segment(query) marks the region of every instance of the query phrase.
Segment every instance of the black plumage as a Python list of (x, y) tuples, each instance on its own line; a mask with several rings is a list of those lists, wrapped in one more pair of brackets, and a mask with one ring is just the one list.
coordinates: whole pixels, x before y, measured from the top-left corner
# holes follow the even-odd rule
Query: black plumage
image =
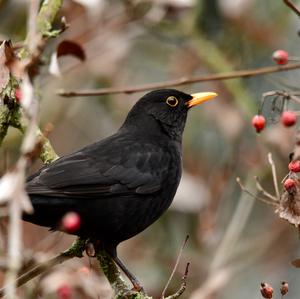
[(113, 135), (100, 141), (85, 147), (72, 154), (60, 158), (31, 176), (27, 182), (27, 191), (31, 199), (35, 212), (31, 215), (24, 215), (24, 220), (53, 229), (58, 229), (62, 217), (69, 211), (75, 211), (80, 215), (82, 222), (80, 228), (74, 233), (83, 238), (100, 241), (103, 247), (123, 270), (132, 281), (136, 289), (140, 288), (138, 282), (117, 257), (116, 248), (119, 243), (132, 237), (142, 231), (160, 217), (165, 210), (169, 207), (176, 192), (181, 176), (181, 148), (182, 136), (189, 108), (206, 100), (215, 97), (215, 93), (200, 93), (191, 95), (172, 89), (165, 89), (151, 92), (142, 97), (132, 108), (120, 129)]

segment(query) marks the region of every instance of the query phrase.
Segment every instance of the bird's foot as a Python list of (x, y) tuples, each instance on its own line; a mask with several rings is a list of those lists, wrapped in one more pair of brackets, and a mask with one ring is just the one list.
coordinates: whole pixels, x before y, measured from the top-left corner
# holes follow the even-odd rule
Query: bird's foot
[(133, 285), (133, 289), (130, 291), (141, 293), (142, 295), (146, 295), (144, 288), (139, 284), (140, 283), (136, 281)]

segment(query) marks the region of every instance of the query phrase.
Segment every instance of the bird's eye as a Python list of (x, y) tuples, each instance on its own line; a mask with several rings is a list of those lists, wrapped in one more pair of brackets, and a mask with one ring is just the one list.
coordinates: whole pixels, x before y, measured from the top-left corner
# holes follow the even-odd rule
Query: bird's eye
[(176, 97), (172, 96), (171, 96), (167, 98), (166, 102), (169, 106), (174, 107), (178, 105), (178, 99)]

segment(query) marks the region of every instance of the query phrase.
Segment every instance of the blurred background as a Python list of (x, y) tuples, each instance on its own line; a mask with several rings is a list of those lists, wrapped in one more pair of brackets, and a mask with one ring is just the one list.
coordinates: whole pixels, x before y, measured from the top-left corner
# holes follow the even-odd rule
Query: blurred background
[[(300, 74), (298, 70), (251, 78), (181, 86), (177, 89), (190, 93), (200, 91), (214, 91), (220, 94), (218, 98), (190, 112), (184, 135), (183, 150), (184, 174), (175, 200), (169, 211), (157, 222), (141, 234), (119, 246), (119, 256), (140, 280), (149, 294), (159, 297), (174, 266), (179, 249), (186, 235), (190, 236), (174, 278), (167, 293), (171, 294), (179, 288), (186, 263), (191, 262), (187, 289), (181, 298), (204, 299), (260, 298), (259, 285), (263, 281), (273, 284), (276, 299), (280, 296), (279, 288), (282, 280), (288, 281), (290, 286), (289, 298), (297, 298), (300, 291), (299, 271), (289, 263), (300, 256), (298, 230), (277, 216), (273, 208), (242, 193), (235, 179), (239, 176), (250, 191), (256, 192), (254, 176), (259, 176), (263, 185), (270, 193), (275, 194), (270, 166), (267, 157), (268, 152), (272, 152), (280, 183), (287, 173), (288, 157), (294, 146), (295, 126), (288, 129), (270, 120), (266, 130), (257, 135), (251, 124), (251, 118), (259, 109), (263, 92), (278, 89), (298, 89)], [(293, 57), (299, 53), (299, 19), (282, 1), (266, 0), (122, 0), (65, 0), (59, 16), (65, 16), (69, 27), (63, 34), (49, 42), (43, 59), (45, 63), (36, 81), (36, 88), (41, 100), (40, 121), (42, 129), (49, 121), (54, 126), (50, 139), (58, 155), (64, 155), (115, 132), (122, 123), (130, 108), (145, 93), (122, 94), (88, 97), (64, 98), (57, 95), (58, 89), (75, 90), (108, 87), (125, 87), (186, 77), (260, 67), (274, 64), (271, 58), (274, 49), (286, 49)], [(57, 298), (57, 289), (63, 285), (71, 286), (74, 298), (110, 298), (110, 287), (100, 272), (96, 260), (86, 257), (80, 260), (75, 259), (53, 269), (50, 274), (38, 278), (21, 289), (24, 298)], [(24, 257), (27, 262), (44, 260), (69, 247), (74, 238), (61, 233), (51, 233), (45, 229), (24, 222)], [(15, 0), (1, 0), (0, 5), (0, 40), (11, 39), (13, 43), (22, 42), (26, 35), (26, 23), (27, 1)], [(17, 160), (22, 135), (11, 128), (0, 151), (1, 174)], [(59, 57), (56, 63), (51, 57), (62, 40), (72, 40), (81, 46), (86, 56), (85, 62), (70, 56)], [(0, 250), (4, 254), (6, 246), (6, 225), (4, 221), (1, 225)], [(42, 165), (38, 161), (30, 171), (35, 171)]]

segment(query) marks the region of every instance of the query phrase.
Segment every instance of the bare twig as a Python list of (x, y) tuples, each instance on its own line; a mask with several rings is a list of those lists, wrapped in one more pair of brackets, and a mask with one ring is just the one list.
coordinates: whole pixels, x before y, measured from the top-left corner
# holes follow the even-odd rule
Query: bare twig
[[(56, 265), (61, 263), (67, 260), (72, 258), (72, 256), (67, 256), (61, 253), (53, 258), (43, 263), (41, 263), (35, 267), (19, 277), (16, 281), (16, 285), (17, 287), (21, 286), (30, 280), (31, 280), (42, 273), (46, 272), (47, 271)], [(0, 297), (3, 297), (5, 291), (9, 288), (9, 284), (6, 284), (4, 288), (0, 290)]]
[(280, 199), (280, 195), (279, 190), (277, 176), (276, 171), (276, 167), (272, 157), (272, 154), (270, 153), (268, 153), (268, 159), (269, 163), (271, 166), (272, 173), (273, 179), (274, 188), (276, 193), (277, 201)]
[(186, 289), (187, 284), (186, 282), (188, 274), (188, 270), (189, 270), (190, 263), (187, 263), (186, 266), (184, 274), (182, 278), (182, 283), (180, 287), (177, 292), (165, 298), (166, 299), (175, 299), (179, 297), (183, 294)]
[[(174, 266), (171, 274), (163, 290), (160, 298), (163, 299), (165, 298), (165, 293), (175, 273), (182, 255), (184, 249), (189, 238), (189, 236), (188, 234), (182, 244), (180, 249)], [(187, 265), (186, 271), (186, 275), (187, 275), (188, 267)], [(175, 298), (177, 298), (176, 296)]]
[(278, 200), (278, 199), (264, 189), (261, 184), (258, 177), (256, 176), (254, 177), (256, 181), (256, 187), (258, 190), (259, 191), (266, 197), (270, 199), (272, 201), (277, 202)]
[[(237, 241), (240, 237), (244, 228), (245, 227), (249, 216), (252, 210), (255, 201), (251, 200), (245, 200), (242, 195), (238, 203), (231, 218), (230, 222), (225, 231), (222, 239), (217, 249), (212, 262), (210, 266), (210, 275), (219, 269), (225, 266), (231, 256)], [(247, 188), (241, 185), (244, 190)], [(239, 178), (237, 180), (239, 183)]]
[(294, 92), (282, 90), (272, 90), (274, 91), (269, 91), (262, 94), (262, 98), (263, 100), (268, 97), (280, 96), (281, 97), (285, 99), (291, 99), (300, 104), (299, 92)]
[(276, 207), (278, 206), (278, 204), (274, 202), (263, 198), (256, 195), (255, 195), (248, 190), (242, 183), (239, 177), (237, 177), (236, 180), (240, 187), (243, 192), (247, 194), (251, 197), (255, 199), (263, 202), (267, 204), (272, 205)]
[(300, 94), (290, 94), (290, 98), (292, 99), (299, 104), (300, 104), (300, 98), (297, 96)]
[[(5, 278), (5, 283), (7, 286), (5, 293), (9, 299), (13, 299), (17, 298), (16, 286), (16, 279), (22, 264), (21, 256), (22, 248), (21, 220), (22, 210), (23, 210), (22, 203), (23, 202), (30, 206), (30, 210), (32, 208), (27, 196), (25, 195), (25, 174), (28, 161), (26, 158), (26, 154), (32, 150), (35, 144), (35, 133), (33, 129), (37, 119), (37, 105), (36, 99), (34, 99), (32, 91), (33, 89), (28, 76), (27, 73), (24, 73), (22, 85), (22, 93), (30, 102), (30, 106), (24, 107), (24, 109), (28, 117), (29, 123), (28, 128), (26, 131), (22, 144), (21, 150), (22, 154), (17, 164), (17, 170), (14, 176), (19, 177), (18, 184), (14, 187), (20, 190), (18, 196), (11, 197), (9, 203), (9, 217), (8, 252), (8, 269)], [(30, 53), (34, 50), (32, 45), (35, 45), (36, 33), (36, 29), (35, 22), (39, 6), (39, 1), (35, 0), (30, 0), (28, 8), (29, 8), (28, 19), (29, 18), (27, 32), (28, 30), (27, 40), (30, 45)]]
[(39, 5), (39, 1), (33, 0), (29, 0), (30, 4), (28, 7), (27, 29), (27, 44), (29, 52), (29, 53), (33, 53), (35, 50), (37, 46), (36, 44), (37, 40), (37, 29), (36, 22), (38, 13)]
[[(85, 245), (85, 241), (80, 239), (77, 239), (69, 249), (48, 260), (37, 265), (25, 273), (18, 277), (18, 279), (14, 282), (18, 287), (25, 284), (25, 283), (39, 275), (48, 271), (56, 265), (57, 265), (70, 259), (76, 257), (82, 257), (82, 252), (84, 251)], [(2, 298), (5, 294), (10, 285), (6, 285), (1, 289), (0, 290), (0, 298)]]
[[(6, 294), (9, 299), (17, 298), (15, 281), (19, 270), (21, 266), (21, 250), (22, 246), (21, 237), (21, 215), (22, 211), (21, 202), (21, 198), (18, 196), (10, 199), (9, 204), (9, 213), (8, 246), (8, 250), (7, 271), (5, 277), (5, 282), (8, 286), (6, 290)], [(24, 184), (23, 169), (25, 160), (21, 160), (18, 162), (20, 171), (16, 175), (19, 179), (16, 188), (20, 188)]]
[(289, 0), (283, 0), (284, 3), (289, 7), (300, 17), (300, 10)]
[(69, 91), (62, 90), (58, 91), (58, 94), (65, 97), (90, 96), (124, 93), (129, 93), (127, 94), (143, 91), (161, 88), (172, 87), (195, 83), (233, 79), (236, 78), (243, 78), (261, 75), (277, 72), (292, 70), (300, 68), (300, 63), (296, 63), (283, 66), (272, 66), (254, 69), (252, 70), (243, 70), (212, 75), (202, 76), (189, 77), (185, 77), (178, 79), (163, 82), (146, 84), (142, 85), (126, 87), (112, 88), (105, 88), (89, 90)]

